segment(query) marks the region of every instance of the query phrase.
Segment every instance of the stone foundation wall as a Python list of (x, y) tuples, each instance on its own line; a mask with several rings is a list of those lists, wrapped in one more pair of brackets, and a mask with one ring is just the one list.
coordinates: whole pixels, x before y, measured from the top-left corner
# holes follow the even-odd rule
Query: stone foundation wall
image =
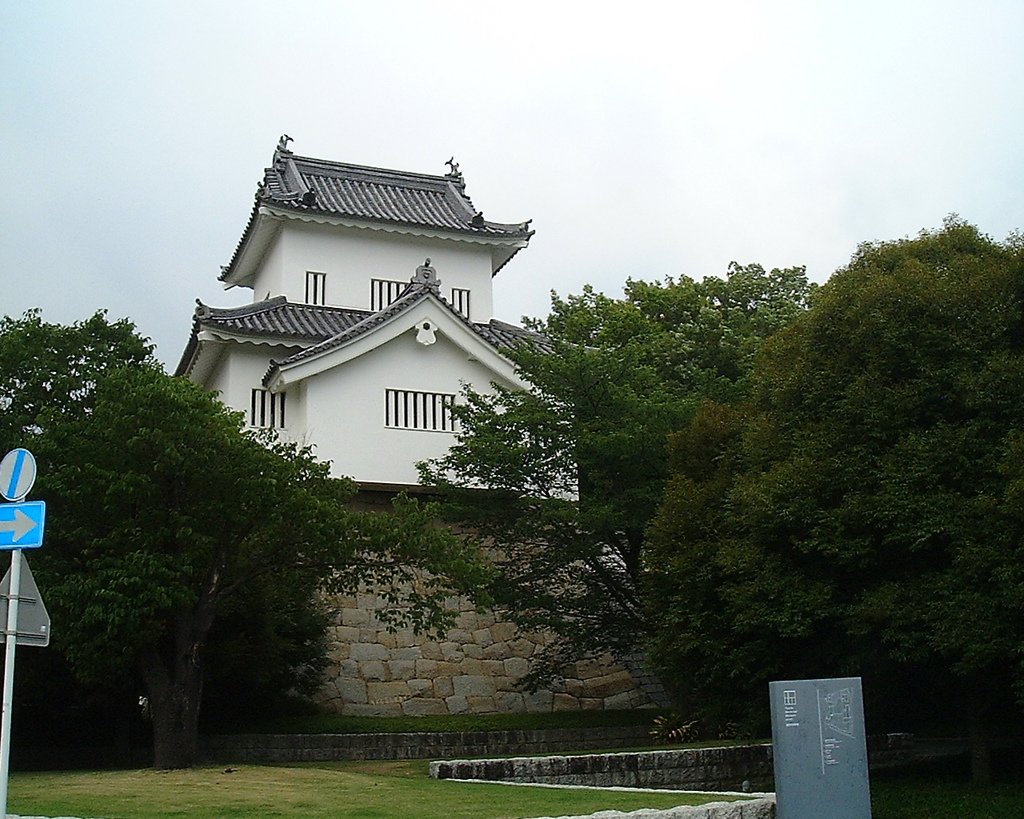
[(546, 635), (520, 633), (516, 626), (490, 613), (480, 614), (467, 600), (453, 599), (447, 603), (458, 612), (456, 624), (441, 640), (430, 640), (407, 629), (390, 632), (376, 615), (385, 604), (376, 594), (363, 593), (329, 598), (334, 620), (327, 633), (332, 661), (316, 701), (326, 711), (353, 716), (406, 716), (629, 709), (654, 705), (633, 674), (609, 655), (575, 664), (558, 687), (533, 693), (524, 691), (519, 681), (531, 670), (531, 659), (548, 642)]
[[(520, 754), (510, 758), (480, 759), (457, 759), (430, 762), (430, 776), (440, 779), (493, 781), (534, 784), (606, 787), (624, 787), (706, 791), (770, 790), (774, 787), (773, 750), (770, 742), (752, 745), (603, 754), (527, 757)], [(871, 770), (909, 764), (915, 757), (916, 743), (913, 734), (900, 733), (870, 736), (867, 741), (868, 759)]]
[(500, 781), (535, 784), (605, 787), (656, 788), (705, 791), (741, 791), (745, 782), (766, 787), (773, 776), (771, 744), (749, 746), (656, 751), (629, 753), (471, 760), (437, 761), (430, 764), (430, 776), (441, 779)]
[(509, 756), (532, 754), (550, 754), (577, 750), (583, 747), (622, 748), (642, 746), (650, 741), (649, 728), (643, 725), (580, 729), (559, 729), (373, 734), (284, 734), (206, 735), (200, 737), (203, 761), (225, 764), (240, 763), (274, 763), (382, 759), (424, 759)]

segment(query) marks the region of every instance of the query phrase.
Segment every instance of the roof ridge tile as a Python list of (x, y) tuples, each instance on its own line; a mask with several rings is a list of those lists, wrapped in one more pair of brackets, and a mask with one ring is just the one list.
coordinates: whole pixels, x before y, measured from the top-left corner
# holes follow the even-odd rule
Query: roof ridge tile
[(248, 241), (260, 231), (262, 206), (304, 214), (321, 214), (331, 217), (449, 232), (506, 242), (492, 272), (497, 273), (533, 236), (530, 222), (504, 223), (487, 221), (466, 193), (464, 178), (455, 165), (449, 174), (435, 175), (358, 165), (296, 155), (279, 144), (270, 167), (266, 168), (249, 221), (230, 261), (222, 270), (220, 280), (237, 284), (233, 277)]

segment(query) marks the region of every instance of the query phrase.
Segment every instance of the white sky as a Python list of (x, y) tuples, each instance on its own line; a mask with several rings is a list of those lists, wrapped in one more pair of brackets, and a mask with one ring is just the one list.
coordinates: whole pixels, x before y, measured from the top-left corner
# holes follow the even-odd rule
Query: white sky
[(157, 344), (159, 358), (173, 368), (188, 338), (195, 298), (218, 307), (250, 301), (251, 291), (222, 291), (216, 277), (242, 235), (256, 188), (281, 133), (290, 133), (297, 154), (404, 170), (444, 174), (449, 155), (459, 162), (474, 202), (493, 221), (535, 220), (536, 236), (496, 280), (496, 312), (507, 321), (548, 314), (549, 292), (579, 293), (585, 283), (616, 297), (626, 278), (723, 275), (730, 260), (773, 267), (805, 264), (812, 279), (823, 282), (864, 241), (913, 235), (954, 211), (997, 239), (1024, 225), (1024, 3), (1018, 1), (874, 0), (803, 2), (506, 2), (247, 0), (0, 0), (0, 135), (7, 154), (0, 170), (0, 311), (13, 316), (38, 306), (48, 321), (70, 322), (105, 307), (112, 318), (128, 317)]

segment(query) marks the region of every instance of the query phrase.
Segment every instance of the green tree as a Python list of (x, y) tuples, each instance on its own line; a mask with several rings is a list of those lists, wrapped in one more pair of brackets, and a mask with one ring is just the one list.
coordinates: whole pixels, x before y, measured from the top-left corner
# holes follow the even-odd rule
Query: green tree
[(802, 268), (766, 273), (759, 265), (732, 265), (727, 280), (627, 282), (625, 299), (611, 299), (590, 289), (564, 300), (554, 296), (548, 321), (532, 323), (539, 339), (511, 352), (526, 390), (496, 388), (490, 396), (469, 392), (456, 411), (461, 429), (447, 457), (423, 466), (423, 480), (445, 489), (450, 514), (492, 546), (497, 573), (490, 590), (493, 599), (524, 629), (552, 631), (556, 637), (532, 675), (534, 683), (557, 676), (567, 662), (607, 651), (626, 658), (636, 653), (648, 628), (639, 586), (646, 527), (661, 501), (667, 470), (667, 436), (690, 420), (703, 395), (727, 396), (742, 393), (754, 354), (764, 340), (803, 309), (811, 291)]
[(129, 324), (107, 325), (101, 315), (69, 330), (42, 323), (33, 315), (5, 321), (0, 341), (0, 361), (15, 360), (27, 341), (52, 333), (50, 346), (67, 345), (52, 362), (79, 361), (86, 378), (68, 378), (62, 370), (21, 380), (53, 393), (64, 382), (77, 391), (71, 401), (57, 394), (51, 404), (26, 391), (10, 393), (9, 406), (24, 407), (21, 444), (33, 450), (39, 462), (38, 493), (48, 501), (47, 544), (39, 553), (37, 576), (54, 619), (54, 642), (81, 681), (96, 683), (137, 674), (144, 686), (153, 718), (155, 765), (166, 768), (188, 766), (195, 760), (207, 643), (217, 616), (239, 595), (255, 593), (261, 584), (297, 591), (310, 603), (317, 590), (351, 590), (363, 581), (380, 583), (391, 590), (393, 619), (427, 629), (448, 622), (442, 597), (456, 591), (470, 591), (478, 579), (473, 558), (446, 530), (434, 526), (432, 513), (409, 501), (398, 501), (394, 515), (356, 513), (345, 507), (352, 483), (329, 478), (328, 465), (316, 462), (306, 450), (242, 431), (242, 418), (193, 383), (168, 376), (146, 354), (121, 367), (116, 362), (134, 334)]
[(695, 403), (705, 399), (734, 401), (746, 396), (754, 360), (767, 339), (787, 326), (806, 310), (818, 286), (808, 282), (805, 267), (776, 268), (766, 272), (760, 264), (741, 265), (731, 261), (725, 278), (707, 277), (699, 282), (685, 278), (658, 283), (630, 280), (625, 284), (626, 301), (636, 307), (658, 330), (649, 337), (653, 343), (647, 353), (666, 381), (674, 384)]
[(813, 308), (767, 344), (754, 371), (752, 399), (739, 407), (708, 404), (674, 441), (674, 469), (663, 508), (652, 527), (647, 567), (648, 612), (656, 624), (653, 657), (679, 686), (681, 698), (715, 719), (742, 709), (751, 720), (764, 715), (764, 683), (773, 678), (863, 673), (867, 686), (892, 694), (891, 673), (913, 669), (958, 687), (971, 727), (978, 779), (986, 777), (986, 729), (1012, 683), (1024, 694), (1020, 649), (1024, 610), (1022, 575), (1021, 436), (1024, 424), (1024, 247), (1019, 240), (997, 243), (953, 217), (939, 230), (901, 241), (864, 245), (820, 292)]
[(310, 593), (309, 585), (300, 577), (293, 578), (276, 572), (257, 577), (225, 598), (209, 634), (206, 650), (200, 730), (253, 730), (253, 716), (261, 718), (308, 711), (313, 708), (311, 699), (322, 687), (329, 660), (327, 630), (331, 622), (331, 613), (322, 595)]
[(123, 320), (111, 323), (99, 312), (87, 320), (64, 326), (43, 322), (39, 311), (32, 311), (19, 319), (0, 315), (0, 447), (5, 452), (19, 446), (41, 431), (41, 420), (44, 410), (49, 417), (70, 417), (89, 410), (93, 388), (98, 377), (108, 370), (152, 361), (152, 345), (138, 335), (130, 322)]

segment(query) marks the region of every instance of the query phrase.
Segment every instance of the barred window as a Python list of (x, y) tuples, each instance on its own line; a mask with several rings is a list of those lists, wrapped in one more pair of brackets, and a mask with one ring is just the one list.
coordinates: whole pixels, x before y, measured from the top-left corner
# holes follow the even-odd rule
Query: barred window
[(392, 428), (447, 432), (454, 432), (456, 422), (452, 412), (456, 396), (452, 394), (435, 393), (404, 390), (386, 389), (386, 426)]
[(285, 393), (273, 393), (264, 389), (251, 389), (251, 403), (249, 421), (250, 426), (281, 429), (285, 428)]
[(397, 300), (408, 283), (399, 281), (376, 279), (371, 279), (370, 286), (371, 284), (371, 310), (375, 312), (380, 310)]
[(326, 305), (325, 291), (326, 281), (326, 274), (322, 272), (307, 271), (306, 276), (306, 294), (305, 303), (315, 305)]
[(451, 288), (451, 304), (456, 310), (468, 319), (470, 315), (470, 290), (459, 288)]

